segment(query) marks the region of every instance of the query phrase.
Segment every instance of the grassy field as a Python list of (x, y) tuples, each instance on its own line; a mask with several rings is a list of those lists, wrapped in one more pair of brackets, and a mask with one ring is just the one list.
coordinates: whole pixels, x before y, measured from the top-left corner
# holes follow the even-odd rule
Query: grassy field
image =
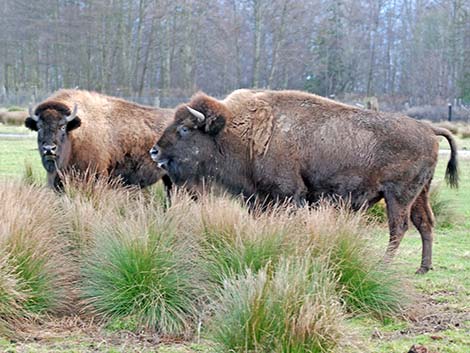
[[(379, 320), (370, 315), (356, 314), (346, 316), (344, 331), (349, 333), (342, 352), (407, 352), (414, 343), (426, 346), (430, 352), (468, 353), (470, 348), (470, 158), (460, 158), (460, 189), (450, 190), (444, 183), (444, 169), (448, 157), (441, 155), (434, 181), (440, 185), (442, 198), (448, 200), (454, 212), (452, 224), (435, 229), (434, 270), (423, 276), (413, 275), (420, 261), (421, 241), (418, 233), (412, 228), (403, 240), (393, 268), (410, 288), (414, 288), (414, 303), (402, 316)], [(39, 325), (29, 324), (23, 329), (26, 333), (21, 340), (0, 339), (0, 350), (8, 352), (154, 352), (158, 345), (158, 352), (167, 353), (213, 352), (214, 343), (203, 334), (200, 340), (197, 335), (189, 343), (181, 338), (159, 336), (146, 331), (135, 331), (135, 325), (121, 320), (109, 321), (105, 324), (75, 315), (69, 315), (62, 318), (52, 317)], [(22, 179), (25, 163), (31, 166), (34, 174), (44, 176), (37, 152), (35, 136), (22, 127), (10, 127), (0, 126), (0, 133), (27, 134), (27, 137), (0, 137), (0, 179)], [(384, 250), (388, 240), (386, 226), (366, 228), (374, 240), (374, 247)], [(87, 217), (93, 211), (85, 210), (82, 216)], [(86, 223), (80, 230), (88, 234)], [(138, 229), (137, 224), (130, 223), (131, 229)], [(458, 143), (465, 143), (470, 139), (460, 139)]]
[[(0, 134), (4, 135), (0, 139), (0, 175), (7, 177), (14, 177), (21, 176), (25, 168), (25, 164), (30, 164), (38, 175), (44, 174), (42, 168), (37, 150), (36, 135), (26, 128), (19, 126), (0, 125)], [(11, 134), (11, 138), (7, 136)]]

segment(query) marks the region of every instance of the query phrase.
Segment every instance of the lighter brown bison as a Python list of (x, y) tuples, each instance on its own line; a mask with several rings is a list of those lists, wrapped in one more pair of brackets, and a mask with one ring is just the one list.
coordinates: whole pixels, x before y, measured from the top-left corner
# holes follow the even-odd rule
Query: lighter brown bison
[(424, 273), (432, 268), (433, 215), (429, 201), (429, 188), (437, 162), (439, 141), (436, 135), (444, 136), (450, 142), (451, 154), (445, 177), (453, 187), (458, 184), (456, 143), (450, 132), (407, 117), (359, 109), (314, 95), (295, 91), (265, 91), (237, 90), (220, 102), (201, 93), (194, 96), (190, 103), (179, 107), (172, 122), (152, 149), (154, 160), (169, 173), (170, 178), (178, 184), (199, 182), (203, 178), (212, 180), (224, 186), (233, 194), (241, 194), (245, 197), (273, 201), (289, 199), (300, 205), (315, 202), (324, 197), (346, 199), (354, 209), (369, 207), (384, 197), (387, 207), (390, 239), (386, 254), (389, 259), (393, 256), (408, 227), (410, 217), (422, 237), (422, 260), (418, 273)]
[(171, 183), (163, 170), (157, 167), (147, 153), (157, 137), (159, 137), (170, 120), (174, 111), (143, 106), (120, 99), (92, 92), (80, 90), (60, 90), (38, 105), (34, 111), (30, 108), (29, 117), (24, 121), (27, 128), (38, 132), (38, 146), (43, 166), (47, 172), (48, 183), (51, 187), (60, 188), (62, 172), (72, 169), (79, 172), (90, 171), (102, 176), (119, 177), (126, 184), (144, 187), (153, 183), (163, 177), (166, 185)]

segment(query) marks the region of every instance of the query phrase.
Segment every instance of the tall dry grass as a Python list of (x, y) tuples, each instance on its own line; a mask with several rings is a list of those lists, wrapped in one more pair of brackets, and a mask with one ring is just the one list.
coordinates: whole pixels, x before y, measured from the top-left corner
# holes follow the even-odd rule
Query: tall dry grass
[(119, 217), (116, 222), (126, 218), (126, 216), (132, 214), (134, 210), (140, 206), (142, 199), (142, 193), (136, 188), (122, 186), (119, 180), (111, 180), (104, 177), (100, 177), (95, 174), (86, 172), (85, 174), (74, 173), (66, 175), (63, 184), (63, 192), (59, 198), (61, 207), (66, 215), (69, 226), (68, 236), (74, 249), (80, 252), (88, 248), (93, 244), (95, 236), (96, 228), (100, 226), (109, 219)]
[(191, 226), (198, 237), (197, 241), (200, 248), (200, 260), (208, 273), (210, 281), (216, 284), (220, 284), (228, 277), (243, 273), (248, 269), (255, 272), (267, 266), (268, 268), (276, 264), (281, 257), (289, 255), (292, 251), (289, 238), (293, 229), (292, 224), (281, 219), (286, 213), (285, 209), (275, 208), (269, 213), (258, 213), (252, 214), (236, 200), (227, 197), (221, 198), (208, 195), (205, 200), (196, 206), (198, 213), (194, 216), (198, 223)]
[[(312, 351), (324, 352), (337, 350), (344, 334), (342, 323), (347, 315), (370, 315), (381, 319), (400, 313), (405, 299), (402, 281), (390, 270), (380, 265), (383, 249), (376, 250), (372, 245), (373, 225), (368, 224), (362, 214), (349, 212), (346, 208), (323, 203), (314, 208), (294, 209), (286, 205), (275, 206), (268, 212), (251, 212), (238, 200), (226, 196), (202, 195), (196, 202), (185, 192), (174, 192), (170, 207), (162, 198), (163, 189), (141, 190), (123, 187), (116, 183), (94, 177), (82, 179), (73, 176), (65, 180), (63, 194), (57, 194), (34, 183), (18, 182), (1, 182), (0, 187), (2, 221), (0, 229), (0, 315), (6, 322), (0, 321), (0, 328), (14, 328), (14, 320), (34, 313), (57, 312), (72, 309), (87, 315), (97, 315), (105, 321), (125, 321), (135, 323), (135, 328), (148, 328), (165, 335), (190, 337), (200, 325), (217, 343), (228, 349), (243, 351), (241, 340), (257, 351), (307, 352)], [(222, 330), (222, 322), (238, 322), (243, 330)]]
[(7, 313), (3, 318), (8, 317), (25, 318), (34, 314), (63, 312), (69, 309), (71, 290), (73, 279), (73, 271), (68, 260), (69, 243), (61, 234), (67, 227), (65, 215), (56, 197), (51, 191), (17, 182), (0, 181), (0, 250), (0, 271), (2, 272), (0, 302), (0, 312)]
[(1, 251), (0, 258), (0, 335), (9, 337), (14, 335), (15, 327), (19, 320), (27, 318), (29, 313), (27, 313), (23, 305), (26, 300), (26, 295), (22, 289), (23, 285), (17, 275), (18, 271), (16, 267), (9, 262), (8, 255)]

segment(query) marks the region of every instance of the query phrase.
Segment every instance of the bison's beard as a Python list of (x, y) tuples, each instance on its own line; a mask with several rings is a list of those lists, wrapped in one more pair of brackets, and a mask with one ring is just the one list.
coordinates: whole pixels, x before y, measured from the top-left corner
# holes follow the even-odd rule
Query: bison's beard
[(42, 157), (42, 163), (47, 172), (51, 173), (55, 171), (56, 171), (56, 158), (48, 156), (44, 156), (46, 157)]
[(179, 186), (187, 185), (193, 183), (197, 178), (197, 174), (190, 168), (193, 167), (184, 163), (179, 163), (174, 160), (170, 160), (167, 165), (166, 170), (169, 176), (173, 183)]
[(167, 165), (167, 172), (170, 177), (170, 178), (175, 184), (180, 185), (184, 183), (181, 172), (180, 168), (174, 160), (170, 160)]

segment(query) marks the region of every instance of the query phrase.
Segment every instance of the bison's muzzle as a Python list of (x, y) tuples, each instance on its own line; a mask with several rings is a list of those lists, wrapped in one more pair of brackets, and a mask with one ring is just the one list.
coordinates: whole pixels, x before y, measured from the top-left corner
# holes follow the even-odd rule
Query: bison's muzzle
[(156, 163), (158, 167), (166, 171), (167, 173), (173, 181), (176, 185), (180, 184), (180, 180), (181, 178), (179, 169), (177, 164), (174, 159), (164, 157), (160, 156), (152, 156), (152, 158)]
[(168, 158), (162, 158), (159, 148), (156, 146), (155, 146), (151, 148), (149, 152), (151, 157), (153, 161), (157, 163), (158, 167), (161, 168), (165, 170), (167, 170), (170, 164), (171, 160)]
[(56, 156), (57, 146), (55, 145), (43, 145), (42, 148), (42, 152), (43, 156)]
[(51, 173), (55, 171), (57, 167), (57, 146), (55, 145), (43, 145), (41, 149), (42, 158), (42, 163), (47, 172), (51, 172)]
[(157, 147), (155, 146), (153, 147), (149, 150), (149, 152), (151, 157), (153, 161), (157, 162), (158, 158), (158, 155), (159, 151)]

